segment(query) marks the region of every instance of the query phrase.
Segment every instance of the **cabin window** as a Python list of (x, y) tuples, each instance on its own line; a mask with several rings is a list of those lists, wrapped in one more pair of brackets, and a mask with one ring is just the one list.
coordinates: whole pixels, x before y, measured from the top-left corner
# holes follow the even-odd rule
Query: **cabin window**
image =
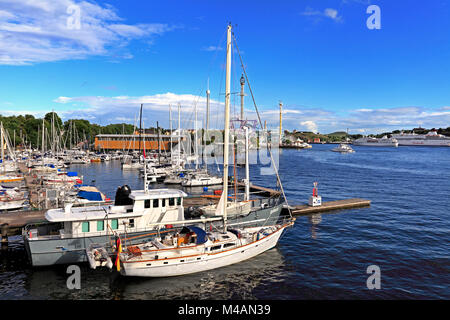
[(234, 246), (236, 244), (232, 243), (227, 243), (223, 245), (224, 249), (230, 247)]
[(169, 206), (174, 206), (175, 204), (175, 198), (169, 198)]
[(153, 202), (153, 208), (158, 208), (159, 206), (159, 199), (154, 199)]
[(134, 228), (134, 219), (129, 219), (129, 226), (130, 228)]
[(104, 222), (103, 220), (101, 221), (97, 221), (97, 231), (104, 231)]
[(85, 222), (82, 222), (82, 232), (87, 232), (91, 231), (89, 230), (90, 224), (89, 226), (89, 221)]
[(114, 230), (118, 229), (118, 219), (112, 219), (111, 222), (111, 228)]
[(150, 199), (148, 199), (144, 201), (144, 208), (150, 208)]
[(180, 197), (178, 198), (177, 199), (177, 205), (181, 205), (181, 197)]
[(217, 245), (219, 246), (215, 246), (211, 247), (211, 251), (220, 249), (221, 247), (221, 245)]
[(166, 201), (165, 200), (167, 199), (162, 199), (162, 207), (165, 207), (166, 205)]

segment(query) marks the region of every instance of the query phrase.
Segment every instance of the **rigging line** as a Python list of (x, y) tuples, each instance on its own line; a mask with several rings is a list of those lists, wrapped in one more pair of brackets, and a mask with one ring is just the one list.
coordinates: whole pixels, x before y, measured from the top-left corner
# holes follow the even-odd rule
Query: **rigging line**
[[(252, 99), (257, 115), (261, 128), (263, 128), (261, 119), (256, 103), (248, 78), (243, 62), (237, 43), (235, 36), (233, 31), (232, 35), (235, 45), (241, 64), (247, 83)], [(291, 217), (292, 217), (292, 213), (287, 200), (279, 175), (278, 171), (274, 163), (273, 157), (268, 139), (266, 139), (267, 141), (267, 149), (269, 152), (272, 163), (275, 171), (280, 188), (287, 206), (288, 211)]]
[[(199, 93), (194, 101), (193, 100), (192, 107), (194, 107), (197, 105), (200, 98), (203, 92), (205, 92), (205, 84), (203, 84), (203, 85), (201, 88)], [(210, 64), (208, 68), (208, 75), (212, 74), (211, 73), (211, 72), (213, 61), (215, 61), (217, 57), (218, 53), (219, 50), (215, 50), (215, 52), (213, 58), (210, 62)], [(221, 37), (220, 41), (216, 47), (217, 48), (219, 48), (220, 42), (221, 44), (223, 40), (226, 33), (227, 32), (224, 32)]]

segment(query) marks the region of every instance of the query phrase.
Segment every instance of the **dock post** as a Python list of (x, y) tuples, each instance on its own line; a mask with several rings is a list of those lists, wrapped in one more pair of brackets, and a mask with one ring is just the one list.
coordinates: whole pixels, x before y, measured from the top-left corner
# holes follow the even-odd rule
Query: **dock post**
[(4, 248), (8, 246), (8, 229), (9, 224), (5, 223), (0, 226), (1, 232), (1, 247)]

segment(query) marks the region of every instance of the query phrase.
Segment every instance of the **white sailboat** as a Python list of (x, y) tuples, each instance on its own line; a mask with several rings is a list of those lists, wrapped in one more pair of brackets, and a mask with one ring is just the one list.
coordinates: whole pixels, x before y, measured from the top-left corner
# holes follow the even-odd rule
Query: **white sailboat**
[(293, 224), (293, 218), (285, 222), (269, 226), (228, 229), (227, 225), (228, 165), (230, 90), (231, 52), (231, 24), (227, 30), (227, 52), (226, 75), (224, 148), (223, 194), (216, 208), (216, 216), (223, 215), (223, 230), (207, 232), (204, 228), (194, 225), (185, 226), (180, 231), (170, 232), (145, 243), (125, 247), (124, 252), (118, 252), (119, 262), (117, 266), (122, 275), (127, 276), (156, 277), (164, 277), (184, 275), (209, 270), (233, 264), (249, 259), (274, 247), (285, 229)]

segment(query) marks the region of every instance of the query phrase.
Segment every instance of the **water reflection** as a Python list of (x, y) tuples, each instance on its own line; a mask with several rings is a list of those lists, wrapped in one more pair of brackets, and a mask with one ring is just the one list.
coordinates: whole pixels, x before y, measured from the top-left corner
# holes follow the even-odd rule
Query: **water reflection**
[(27, 277), (25, 281), (25, 287), (27, 294), (24, 298), (39, 299), (255, 299), (255, 289), (261, 286), (276, 282), (282, 281), (284, 274), (284, 258), (279, 249), (275, 248), (256, 257), (240, 263), (206, 272), (178, 277), (158, 278), (123, 277), (116, 272), (111, 272), (104, 269), (92, 270), (85, 264), (79, 265), (81, 270), (81, 290), (68, 290), (67, 285), (67, 280), (70, 275), (66, 273), (67, 266), (56, 266), (49, 268), (39, 268), (27, 273)]
[(321, 214), (314, 214), (309, 216), (309, 219), (311, 223), (311, 236), (313, 239), (317, 239), (317, 235), (316, 232), (317, 228), (316, 226), (320, 224), (322, 220), (322, 218)]
[(121, 298), (128, 299), (255, 299), (254, 290), (264, 281), (265, 283), (280, 281), (283, 276), (284, 257), (279, 249), (275, 248), (246, 261), (229, 266), (201, 273), (177, 277), (148, 279), (146, 278), (130, 278), (120, 277), (114, 282), (115, 290), (120, 293)]

